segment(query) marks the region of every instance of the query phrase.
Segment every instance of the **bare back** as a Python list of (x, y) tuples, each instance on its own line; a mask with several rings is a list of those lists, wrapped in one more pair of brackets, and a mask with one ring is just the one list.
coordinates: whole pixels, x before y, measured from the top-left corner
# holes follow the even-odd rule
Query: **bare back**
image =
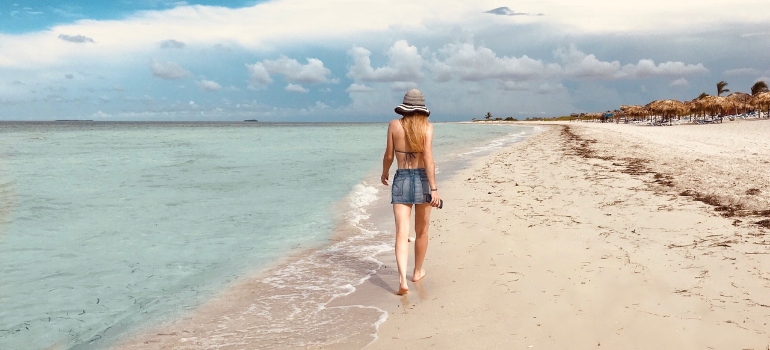
[(398, 119), (391, 120), (389, 129), (391, 133), (390, 137), (393, 145), (398, 169), (413, 168), (425, 168), (424, 158), (422, 152), (413, 152), (407, 140), (405, 131)]

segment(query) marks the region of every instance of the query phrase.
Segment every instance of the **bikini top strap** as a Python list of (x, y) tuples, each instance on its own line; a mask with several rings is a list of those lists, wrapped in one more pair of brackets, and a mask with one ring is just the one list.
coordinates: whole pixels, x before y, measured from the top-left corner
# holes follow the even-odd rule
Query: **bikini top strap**
[[(423, 153), (421, 152), (410, 152), (395, 150), (395, 152), (405, 154), (405, 156), (407, 163), (407, 167), (411, 169), (411, 160), (416, 159), (416, 153)], [(399, 121), (401, 125), (404, 130), (406, 136), (406, 129), (404, 125), (404, 120), (402, 117)]]
[(404, 151), (394, 150), (396, 152), (405, 154), (405, 156), (407, 163), (408, 168), (411, 168), (411, 161), (412, 159), (416, 159), (416, 153), (423, 153), (421, 152), (408, 152)]

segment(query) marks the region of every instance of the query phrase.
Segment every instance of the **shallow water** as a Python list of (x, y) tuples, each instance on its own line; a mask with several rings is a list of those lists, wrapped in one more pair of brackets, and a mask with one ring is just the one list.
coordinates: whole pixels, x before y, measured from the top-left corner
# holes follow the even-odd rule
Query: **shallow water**
[[(330, 309), (323, 315), (316, 310), (334, 296), (348, 293), (379, 266), (374, 256), (389, 246), (389, 240), (369, 228), (367, 206), (387, 194), (376, 182), (387, 125), (378, 124), (155, 123), (56, 123), (0, 123), (0, 306), (0, 349), (12, 349), (104, 347), (129, 329), (192, 308), (235, 279), (269, 267), (292, 252), (311, 250), (305, 257), (276, 270), (263, 281), (268, 288), (259, 303), (264, 311), (252, 310), (267, 322), (254, 333), (278, 341), (293, 333), (328, 334), (330, 329), (317, 328), (319, 319), (344, 319), (345, 309)], [(437, 124), (435, 150), (442, 176), (477, 155), (525, 138), (532, 129), (503, 125)], [(289, 315), (262, 312), (286, 307)], [(335, 274), (323, 274), (331, 266), (337, 266)]]

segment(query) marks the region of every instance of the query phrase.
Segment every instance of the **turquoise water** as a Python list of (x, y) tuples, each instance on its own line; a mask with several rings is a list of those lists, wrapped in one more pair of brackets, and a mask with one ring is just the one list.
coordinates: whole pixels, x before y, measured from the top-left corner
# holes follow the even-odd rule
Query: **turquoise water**
[[(270, 267), (290, 252), (324, 249), (326, 258), (342, 247), (330, 245), (336, 230), (347, 225), (359, 230), (348, 230), (349, 240), (364, 242), (354, 247), (366, 261), (389, 246), (364, 239), (376, 233), (366, 231), (366, 206), (387, 195), (377, 182), (387, 126), (383, 124), (158, 123), (119, 123), (58, 122), (52, 123), (0, 123), (0, 349), (24, 349), (101, 347), (125, 331), (159, 317), (191, 308), (239, 277)], [(480, 154), (526, 137), (532, 129), (505, 125), (436, 124), (435, 152), (439, 169), (449, 170)], [(313, 282), (350, 290), (377, 267), (376, 263), (361, 270), (351, 269), (349, 274), (335, 274), (332, 281), (317, 281), (317, 276), (293, 272), (291, 281), (279, 271), (264, 280), (274, 285), (308, 286)], [(291, 305), (294, 309), (317, 308), (316, 300), (305, 306), (299, 299)], [(318, 300), (326, 300), (340, 291), (320, 290)], [(280, 327), (289, 334), (298, 326), (286, 321)], [(265, 301), (265, 309), (275, 308)]]

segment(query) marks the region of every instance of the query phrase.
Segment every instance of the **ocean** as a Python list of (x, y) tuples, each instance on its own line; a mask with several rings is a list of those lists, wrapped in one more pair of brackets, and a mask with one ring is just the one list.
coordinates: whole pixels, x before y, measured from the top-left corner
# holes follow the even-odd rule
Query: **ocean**
[[(326, 307), (333, 299), (350, 294), (382, 265), (375, 256), (392, 248), (392, 229), (373, 216), (373, 207), (389, 203), (389, 189), (378, 182), (387, 126), (383, 123), (350, 123), (100, 122), (62, 122), (0, 122), (0, 349), (106, 349), (126, 334), (195, 309), (208, 299), (251, 276), (260, 276), (249, 315), (258, 320), (248, 332), (267, 348), (321, 346), (356, 332), (370, 337), (387, 315), (376, 308), (358, 304), (357, 311), (371, 313), (372, 323), (346, 322), (347, 309)], [(434, 147), (439, 183), (475, 158), (522, 140), (537, 131), (533, 128), (509, 125), (470, 123), (436, 123)], [(201, 339), (199, 349), (211, 346)]]

